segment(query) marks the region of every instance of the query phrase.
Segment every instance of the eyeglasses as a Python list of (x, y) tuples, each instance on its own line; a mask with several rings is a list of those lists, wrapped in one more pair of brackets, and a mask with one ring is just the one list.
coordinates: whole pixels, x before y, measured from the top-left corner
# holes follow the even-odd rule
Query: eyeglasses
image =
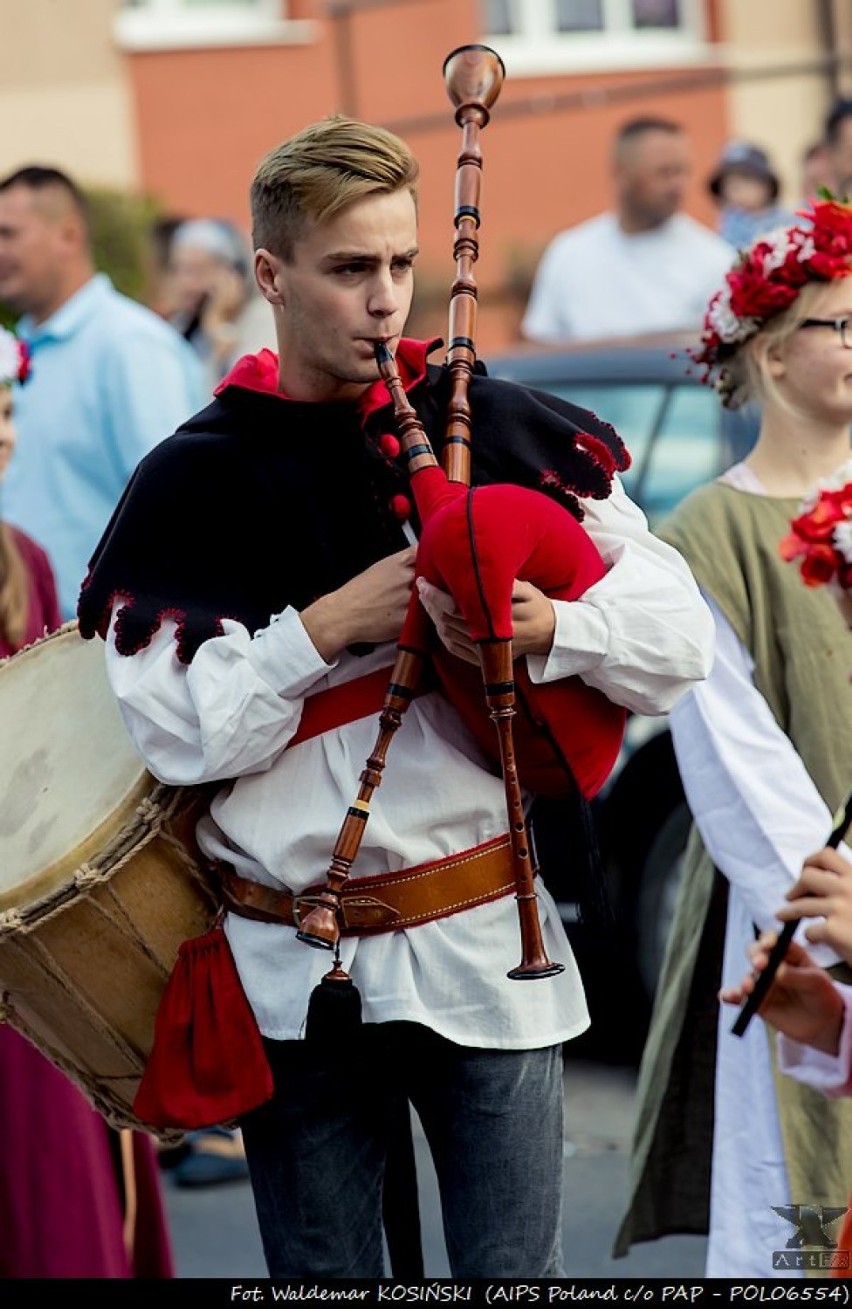
[(803, 320), (798, 324), (798, 328), (810, 328), (825, 327), (830, 328), (839, 334), (841, 346), (846, 349), (852, 349), (852, 330), (850, 326), (852, 318), (848, 317), (842, 317), (834, 319), (810, 318)]

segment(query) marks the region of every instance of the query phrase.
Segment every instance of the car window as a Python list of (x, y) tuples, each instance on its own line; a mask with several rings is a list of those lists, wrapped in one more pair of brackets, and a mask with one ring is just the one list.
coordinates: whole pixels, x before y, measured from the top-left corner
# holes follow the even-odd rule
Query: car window
[(632, 481), (624, 483), (643, 508), (652, 527), (695, 487), (719, 475), (730, 462), (723, 431), (723, 417), (717, 396), (712, 391), (685, 385), (671, 388), (659, 429), (651, 443), (644, 466), (635, 469)]
[(552, 393), (590, 410), (617, 430), (631, 454), (631, 466), (622, 477), (627, 492), (642, 506), (652, 526), (692, 489), (719, 474), (731, 462), (724, 426), (723, 410), (713, 389), (684, 384), (659, 382), (614, 384), (548, 385)]
[(612, 425), (622, 438), (631, 454), (634, 466), (642, 461), (649, 447), (651, 437), (657, 427), (666, 399), (668, 388), (665, 383), (624, 383), (601, 382), (596, 384), (548, 384), (546, 390), (567, 401), (590, 410), (602, 420)]

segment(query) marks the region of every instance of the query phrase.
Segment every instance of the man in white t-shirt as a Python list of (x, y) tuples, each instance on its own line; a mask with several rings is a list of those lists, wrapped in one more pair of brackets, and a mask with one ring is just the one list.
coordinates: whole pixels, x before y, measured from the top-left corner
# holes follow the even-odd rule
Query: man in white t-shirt
[(685, 133), (677, 123), (651, 117), (633, 119), (622, 126), (615, 141), (612, 165), (617, 207), (558, 234), (546, 249), (538, 267), (521, 330), (526, 339), (543, 341), (616, 337), (699, 327), (710, 295), (719, 286), (735, 255), (733, 248), (717, 234), (681, 211), (690, 170), (690, 147)]

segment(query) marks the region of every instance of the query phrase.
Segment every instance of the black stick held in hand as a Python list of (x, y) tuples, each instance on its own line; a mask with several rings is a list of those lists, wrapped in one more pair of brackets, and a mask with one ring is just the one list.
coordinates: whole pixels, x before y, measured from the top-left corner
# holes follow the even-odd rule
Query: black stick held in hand
[[(784, 924), (775, 944), (770, 951), (766, 966), (757, 978), (754, 990), (744, 1003), (731, 1029), (732, 1035), (743, 1036), (752, 1017), (756, 1014), (772, 983), (778, 968), (783, 960), (800, 920), (791, 920)], [(826, 843), (828, 848), (838, 848), (852, 822), (852, 793), (849, 794), (841, 810), (835, 816), (835, 823)]]

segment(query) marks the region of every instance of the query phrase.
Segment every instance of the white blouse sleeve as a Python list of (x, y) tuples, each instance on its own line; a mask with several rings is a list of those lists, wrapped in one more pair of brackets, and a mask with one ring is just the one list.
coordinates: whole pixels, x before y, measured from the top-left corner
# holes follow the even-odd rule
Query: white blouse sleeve
[(223, 619), (224, 635), (203, 642), (188, 667), (177, 659), (174, 622), (165, 620), (149, 645), (131, 656), (118, 654), (111, 628), (106, 645), (106, 671), (128, 732), (150, 771), (162, 782), (174, 785), (202, 784), (269, 769), (298, 728), (305, 692), (330, 669), (313, 646), (296, 611), (288, 608), (252, 639), (243, 624)]
[(575, 601), (552, 601), (557, 620), (553, 646), (548, 656), (527, 656), (528, 669), (533, 682), (550, 682), (576, 674), (615, 702), (635, 712), (656, 715), (666, 713), (691, 685), (709, 675), (713, 654), (714, 632), (712, 616), (682, 555), (651, 533), (644, 515), (615, 478), (611, 496), (602, 501), (583, 500), (585, 527), (600, 551), (608, 573)]
[[(779, 926), (774, 916), (791, 884), (798, 878), (804, 858), (824, 845), (833, 825), (831, 814), (788, 736), (783, 732), (753, 681), (754, 662), (713, 600), (709, 601), (717, 629), (716, 655), (709, 679), (693, 687), (672, 712), (670, 723), (675, 753), (689, 806), (704, 843), (716, 866), (741, 893), (753, 921), (762, 929)], [(836, 962), (837, 956), (825, 946), (806, 946), (822, 966)]]
[(780, 1071), (821, 1092), (829, 1098), (836, 1098), (852, 1094), (852, 986), (834, 983), (844, 1002), (844, 1015), (838, 1054), (830, 1055), (799, 1043), (779, 1034), (778, 1049)]

